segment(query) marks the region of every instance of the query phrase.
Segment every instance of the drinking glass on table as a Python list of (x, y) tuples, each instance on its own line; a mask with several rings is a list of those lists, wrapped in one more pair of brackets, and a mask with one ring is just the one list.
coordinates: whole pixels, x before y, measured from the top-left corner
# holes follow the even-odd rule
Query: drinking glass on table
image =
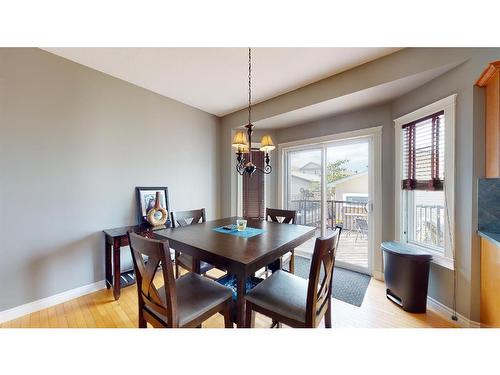
[(244, 231), (246, 228), (247, 224), (247, 220), (242, 219), (238, 219), (236, 222), (236, 227), (238, 231)]

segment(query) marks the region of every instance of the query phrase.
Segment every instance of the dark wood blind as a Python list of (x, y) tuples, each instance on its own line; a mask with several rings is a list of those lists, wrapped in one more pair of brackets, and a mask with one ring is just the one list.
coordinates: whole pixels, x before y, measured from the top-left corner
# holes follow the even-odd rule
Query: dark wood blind
[(444, 176), (444, 139), (445, 125), (444, 110), (436, 113), (413, 122), (403, 125), (403, 172), (402, 189), (407, 190), (443, 190)]
[[(250, 177), (245, 173), (243, 176), (243, 216), (249, 218), (264, 218), (264, 213), (265, 209), (264, 204), (264, 174), (256, 170)], [(257, 150), (252, 150), (252, 161), (254, 165), (262, 170), (264, 167), (264, 152)]]

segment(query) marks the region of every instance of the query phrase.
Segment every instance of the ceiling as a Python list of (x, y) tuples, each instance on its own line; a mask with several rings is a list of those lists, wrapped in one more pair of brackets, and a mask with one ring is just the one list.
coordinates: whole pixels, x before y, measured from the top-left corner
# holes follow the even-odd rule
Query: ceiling
[(459, 65), (463, 61), (458, 62), (442, 66), (369, 88), (346, 95), (278, 115), (254, 122), (259, 129), (276, 129), (288, 127), (309, 122), (323, 118), (332, 116), (366, 107), (383, 103), (392, 100), (409, 92), (443, 74)]
[[(243, 108), (248, 104), (248, 52), (246, 48), (43, 48), (47, 51), (189, 105), (218, 116), (223, 116)], [(400, 48), (253, 48), (252, 53), (252, 69), (253, 73), (252, 90), (253, 102), (257, 103), (274, 97), (397, 51)]]

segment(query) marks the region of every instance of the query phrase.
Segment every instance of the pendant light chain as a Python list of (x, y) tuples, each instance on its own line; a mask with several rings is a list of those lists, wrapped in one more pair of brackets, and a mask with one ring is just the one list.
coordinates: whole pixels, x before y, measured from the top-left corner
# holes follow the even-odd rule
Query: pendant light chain
[(264, 159), (265, 165), (262, 167), (258, 167), (252, 163), (252, 135), (254, 127), (251, 122), (252, 118), (252, 56), (251, 46), (248, 49), (248, 124), (245, 125), (246, 131), (238, 131), (234, 136), (232, 145), (236, 150), (237, 161), (236, 170), (240, 175), (246, 174), (250, 176), (256, 171), (266, 174), (270, 174), (272, 171), (272, 167), (270, 164), (270, 157), (269, 152), (275, 149), (275, 147), (270, 136), (265, 134), (262, 138), (259, 150), (264, 152)]
[(248, 53), (248, 124), (251, 124), (251, 49), (249, 46)]

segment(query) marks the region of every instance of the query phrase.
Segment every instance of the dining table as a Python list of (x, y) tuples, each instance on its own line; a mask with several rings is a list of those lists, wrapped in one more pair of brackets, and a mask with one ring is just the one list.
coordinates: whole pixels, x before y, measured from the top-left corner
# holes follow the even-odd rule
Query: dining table
[(229, 217), (186, 226), (155, 231), (155, 237), (159, 239), (167, 239), (171, 248), (189, 255), (193, 258), (192, 272), (200, 273), (200, 261), (206, 262), (235, 276), (236, 280), (236, 323), (239, 328), (244, 327), (246, 282), (247, 278), (254, 275), (256, 271), (272, 263), (279, 261), (280, 257), (307, 241), (315, 235), (315, 227), (292, 224), (285, 224), (259, 219), (247, 219), (247, 227), (244, 233), (222, 228), (235, 224), (239, 217)]

